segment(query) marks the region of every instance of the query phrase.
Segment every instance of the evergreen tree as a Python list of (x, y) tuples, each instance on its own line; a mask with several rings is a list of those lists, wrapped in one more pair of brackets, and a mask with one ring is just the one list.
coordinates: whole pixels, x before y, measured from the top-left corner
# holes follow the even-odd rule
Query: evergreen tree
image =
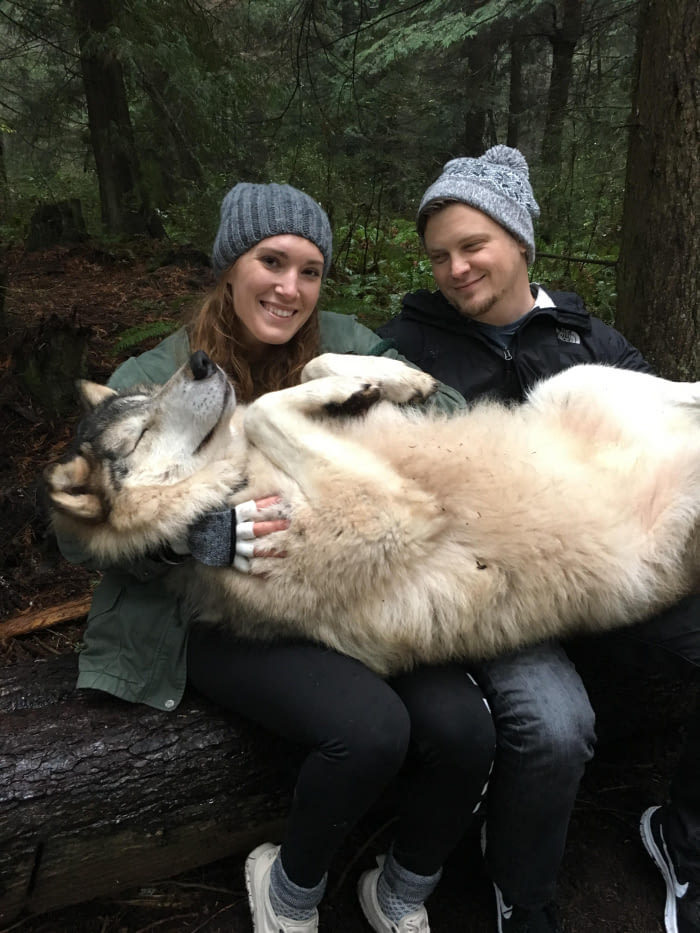
[(661, 374), (669, 378), (694, 381), (700, 379), (698, 270), (700, 255), (700, 117), (696, 95), (700, 9), (694, 0), (679, 0), (670, 7), (662, 0), (646, 0), (641, 21), (638, 57), (639, 73), (633, 107), (629, 145), (619, 277), (618, 323), (630, 340), (639, 346)]

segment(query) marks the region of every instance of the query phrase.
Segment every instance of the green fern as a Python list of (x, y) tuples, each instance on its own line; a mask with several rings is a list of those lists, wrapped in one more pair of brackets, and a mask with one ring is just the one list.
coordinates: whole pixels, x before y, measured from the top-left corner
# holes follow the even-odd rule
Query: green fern
[(179, 322), (171, 320), (157, 320), (136, 325), (123, 331), (112, 350), (112, 354), (116, 355), (124, 351), (140, 345), (151, 338), (163, 338), (171, 334), (180, 326)]

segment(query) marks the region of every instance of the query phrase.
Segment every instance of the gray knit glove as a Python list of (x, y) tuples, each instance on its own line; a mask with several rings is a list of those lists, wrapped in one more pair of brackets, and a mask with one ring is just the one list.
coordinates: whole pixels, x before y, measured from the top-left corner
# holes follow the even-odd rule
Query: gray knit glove
[(248, 500), (232, 509), (226, 509), (207, 513), (189, 527), (187, 539), (187, 548), (190, 554), (201, 563), (211, 566), (233, 566), (240, 571), (246, 573), (250, 572), (250, 563), (254, 550), (254, 538), (253, 523), (262, 518), (253, 500)]

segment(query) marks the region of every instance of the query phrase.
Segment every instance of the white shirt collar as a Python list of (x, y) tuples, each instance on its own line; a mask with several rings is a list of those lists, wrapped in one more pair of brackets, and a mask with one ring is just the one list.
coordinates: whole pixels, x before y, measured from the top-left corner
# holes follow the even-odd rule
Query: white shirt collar
[(556, 307), (554, 302), (546, 291), (542, 287), (535, 283), (532, 283), (537, 290), (533, 307), (533, 311), (536, 308), (552, 308)]

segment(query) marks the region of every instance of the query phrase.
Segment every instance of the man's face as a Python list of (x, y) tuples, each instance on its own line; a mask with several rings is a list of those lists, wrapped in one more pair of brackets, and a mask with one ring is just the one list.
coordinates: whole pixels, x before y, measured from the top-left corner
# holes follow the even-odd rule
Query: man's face
[(455, 203), (446, 206), (428, 219), (424, 234), (425, 245), (437, 286), (449, 302), (463, 315), (492, 324), (508, 324), (526, 313), (533, 307), (533, 300), (530, 292), (525, 247), (496, 222), (479, 210), (462, 203)]

